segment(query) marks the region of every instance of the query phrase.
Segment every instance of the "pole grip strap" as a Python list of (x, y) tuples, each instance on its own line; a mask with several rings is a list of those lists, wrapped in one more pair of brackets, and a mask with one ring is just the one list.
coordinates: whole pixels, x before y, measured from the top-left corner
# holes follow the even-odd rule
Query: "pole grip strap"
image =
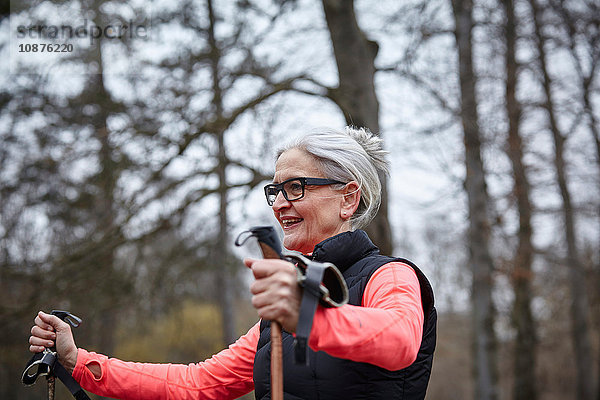
[(61, 380), (76, 400), (91, 400), (79, 384), (58, 360), (55, 352), (46, 349), (45, 351), (34, 355), (28, 362), (22, 376), (22, 383), (27, 386), (34, 385), (40, 376), (54, 376)]
[(296, 329), (296, 336), (294, 342), (294, 348), (295, 364), (309, 365), (308, 350), (308, 342), (313, 323), (313, 318), (317, 308), (321, 295), (321, 284), (324, 272), (327, 266), (321, 263), (310, 262), (306, 269), (306, 273), (303, 280), (303, 293), (300, 308), (298, 321)]

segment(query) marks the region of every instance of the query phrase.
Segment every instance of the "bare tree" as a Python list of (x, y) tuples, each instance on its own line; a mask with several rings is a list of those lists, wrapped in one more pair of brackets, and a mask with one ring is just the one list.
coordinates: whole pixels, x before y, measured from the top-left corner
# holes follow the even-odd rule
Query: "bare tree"
[(497, 341), (494, 329), (495, 309), (492, 300), (493, 279), (492, 275), (494, 268), (489, 248), (490, 224), (488, 213), (489, 203), (484, 170), (481, 154), (481, 137), (475, 92), (476, 76), (474, 71), (471, 38), (474, 23), (472, 13), (474, 4), (469, 0), (452, 0), (452, 6), (455, 23), (455, 35), (458, 55), (461, 107), (460, 113), (464, 137), (466, 177), (464, 183), (468, 199), (469, 223), (467, 242), (469, 249), (469, 262), (473, 277), (472, 285), (473, 341), (474, 351), (475, 399), (498, 399)]
[(572, 330), (572, 336), (577, 372), (577, 399), (590, 400), (594, 397), (593, 363), (589, 316), (589, 303), (584, 269), (578, 253), (574, 211), (570, 192), (567, 184), (568, 180), (564, 153), (566, 138), (560, 130), (555, 112), (556, 105), (552, 89), (553, 82), (548, 70), (546, 49), (547, 43), (546, 37), (543, 32), (544, 17), (542, 8), (537, 0), (530, 0), (530, 5), (533, 12), (533, 19), (535, 31), (535, 42), (537, 46), (538, 55), (537, 59), (543, 92), (545, 96), (543, 107), (548, 117), (548, 127), (554, 143), (554, 163), (557, 184), (562, 201), (562, 214), (565, 231), (564, 232), (567, 250), (566, 261), (569, 268), (572, 301), (571, 306)]
[[(348, 124), (366, 127), (378, 135), (380, 131), (379, 118), (379, 104), (375, 90), (374, 81), (376, 69), (375, 62), (379, 47), (376, 42), (368, 39), (357, 23), (353, 0), (323, 0), (325, 15), (331, 38), (338, 71), (339, 83), (338, 88), (330, 88), (327, 95), (341, 108)], [(379, 212), (367, 229), (370, 237), (384, 254), (391, 254), (393, 250), (391, 230), (388, 218), (387, 193), (387, 179), (384, 174), (380, 174), (383, 186), (382, 200)]]
[[(559, 17), (562, 24), (567, 32), (564, 45), (569, 51), (574, 67), (575, 75), (576, 73), (579, 98), (575, 101), (581, 105), (582, 123), (587, 126), (595, 152), (597, 169), (600, 175), (600, 122), (597, 109), (593, 101), (594, 91), (598, 90), (598, 73), (600, 66), (600, 32), (598, 28), (598, 21), (600, 17), (600, 7), (595, 2), (586, 2), (578, 3), (561, 0), (552, 2), (552, 9)], [(597, 399), (600, 400), (600, 365), (599, 363), (597, 382)], [(600, 208), (597, 209), (599, 224), (600, 222)], [(596, 270), (600, 272), (600, 266), (596, 264)], [(600, 356), (597, 360), (600, 364)]]
[[(225, 130), (228, 126), (215, 126), (213, 133), (217, 138), (218, 147), (217, 154), (217, 173), (219, 184), (218, 192), (219, 198), (218, 232), (214, 250), (214, 260), (217, 266), (217, 285), (219, 289), (219, 299), (223, 324), (223, 340), (225, 344), (232, 344), (238, 336), (235, 327), (234, 302), (232, 290), (232, 285), (234, 274), (231, 270), (230, 265), (228, 227), (227, 197), (228, 193), (226, 171), (228, 163), (224, 141)], [(211, 49), (210, 54), (210, 60), (212, 79), (212, 91), (213, 95), (211, 103), (214, 108), (217, 118), (223, 118), (224, 111), (221, 84), (220, 49), (215, 34), (216, 20), (212, 0), (207, 0), (207, 13), (209, 18), (208, 35), (208, 42)]]
[(515, 294), (515, 298), (512, 311), (512, 319), (516, 332), (514, 351), (514, 368), (513, 373), (514, 379), (513, 396), (514, 400), (535, 400), (537, 396), (535, 375), (536, 371), (536, 329), (531, 309), (533, 272), (532, 267), (534, 252), (532, 241), (532, 206), (530, 198), (530, 185), (526, 172), (524, 161), (524, 146), (520, 130), (521, 116), (523, 112), (522, 107), (516, 96), (519, 66), (516, 59), (517, 34), (516, 27), (518, 23), (514, 9), (515, 3), (511, 0), (502, 1), (506, 17), (505, 32), (506, 107), (508, 123), (507, 152), (512, 164), (512, 172), (514, 183), (513, 192), (519, 217), (516, 251), (514, 255), (511, 275)]

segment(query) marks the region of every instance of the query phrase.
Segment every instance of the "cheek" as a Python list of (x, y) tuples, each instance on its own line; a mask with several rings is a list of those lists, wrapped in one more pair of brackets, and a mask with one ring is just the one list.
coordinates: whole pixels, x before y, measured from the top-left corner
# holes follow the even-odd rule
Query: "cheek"
[(328, 237), (333, 235), (339, 224), (339, 210), (334, 207), (330, 204), (320, 204), (309, 217), (310, 222), (306, 225), (307, 233), (312, 239), (316, 239), (319, 241), (323, 240)]

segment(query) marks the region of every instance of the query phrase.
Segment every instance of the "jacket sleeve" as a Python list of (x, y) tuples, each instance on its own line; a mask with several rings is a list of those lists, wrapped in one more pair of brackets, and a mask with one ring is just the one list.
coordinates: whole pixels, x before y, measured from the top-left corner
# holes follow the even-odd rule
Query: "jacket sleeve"
[[(253, 364), (259, 333), (259, 324), (255, 324), (247, 334), (241, 337), (227, 349), (202, 362), (187, 365), (177, 364), (158, 364), (127, 362), (81, 349), (78, 350), (77, 363), (72, 375), (84, 389), (99, 395), (127, 400), (150, 399), (234, 399), (253, 390)], [(101, 370), (101, 375), (97, 378), (86, 366), (97, 363)]]
[(420, 287), (416, 274), (410, 266), (399, 262), (392, 262), (380, 267), (373, 275), (367, 284), (363, 295), (362, 306), (346, 305), (339, 308), (324, 308), (319, 306), (315, 315), (309, 342), (309, 346), (316, 351), (324, 351), (332, 356), (376, 365), (389, 370), (399, 370), (412, 364), (415, 360), (421, 344), (424, 316), (421, 302)]

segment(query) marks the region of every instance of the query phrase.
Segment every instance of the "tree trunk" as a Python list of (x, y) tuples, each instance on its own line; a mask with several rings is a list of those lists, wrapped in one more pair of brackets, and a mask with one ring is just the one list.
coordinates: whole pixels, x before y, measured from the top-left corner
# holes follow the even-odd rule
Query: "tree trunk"
[[(223, 340), (226, 345), (233, 343), (237, 338), (237, 333), (235, 327), (235, 318), (232, 286), (234, 282), (235, 276), (230, 266), (227, 228), (228, 224), (227, 201), (228, 191), (226, 177), (227, 160), (224, 143), (225, 127), (217, 127), (214, 133), (218, 143), (218, 159), (217, 174), (219, 182), (219, 227), (213, 260), (216, 264), (218, 292), (223, 328)], [(216, 20), (213, 8), (213, 0), (207, 0), (207, 6), (210, 24), (208, 31), (208, 39), (211, 50), (211, 63), (213, 94), (212, 104), (217, 118), (221, 118), (223, 114), (223, 102), (220, 81), (219, 65), (221, 56), (215, 34), (215, 28)]]
[[(99, 39), (90, 51), (89, 63), (95, 65), (96, 71), (90, 71), (89, 83), (84, 92), (81, 104), (96, 104), (98, 111), (90, 117), (90, 122), (93, 127), (96, 138), (100, 144), (98, 159), (101, 169), (96, 179), (99, 192), (95, 197), (91, 212), (94, 220), (96, 233), (100, 233), (101, 243), (97, 248), (93, 261), (94, 266), (93, 271), (94, 277), (92, 281), (98, 282), (100, 293), (95, 298), (95, 313), (92, 324), (96, 326), (95, 341), (98, 347), (108, 354), (112, 354), (115, 343), (115, 334), (117, 326), (117, 315), (115, 311), (123, 282), (119, 278), (118, 274), (115, 270), (115, 249), (113, 241), (113, 232), (118, 229), (115, 219), (115, 192), (118, 176), (117, 166), (113, 158), (113, 149), (110, 140), (110, 132), (106, 126), (111, 113), (116, 107), (107, 91), (104, 80), (102, 43)], [(100, 10), (101, 2), (94, 2), (92, 8), (95, 12), (94, 23), (98, 26), (104, 26), (103, 14)], [(88, 237), (94, 237), (91, 232)]]
[[(326, 19), (331, 38), (339, 76), (339, 87), (327, 94), (340, 108), (344, 114), (347, 124), (367, 128), (376, 134), (380, 134), (379, 119), (379, 105), (374, 84), (375, 66), (374, 62), (378, 51), (378, 46), (376, 42), (368, 40), (358, 25), (355, 14), (353, 0), (322, 0)], [(388, 218), (387, 177), (383, 174), (379, 174), (382, 182), (382, 200), (379, 212), (366, 230), (373, 241), (380, 249), (383, 254), (391, 254), (393, 250), (393, 242)]]
[(562, 200), (562, 211), (564, 223), (572, 300), (571, 307), (572, 336), (577, 376), (577, 398), (583, 400), (591, 400), (594, 396), (594, 387), (593, 364), (589, 314), (589, 305), (584, 268), (578, 254), (574, 215), (570, 194), (567, 184), (566, 168), (564, 153), (565, 138), (560, 131), (554, 111), (554, 100), (551, 88), (551, 79), (547, 68), (545, 47), (546, 41), (542, 31), (542, 11), (535, 0), (530, 0), (533, 16), (539, 64), (542, 75), (543, 89), (546, 97), (544, 106), (548, 114), (549, 126), (554, 143), (555, 151), (554, 158), (557, 182)]
[[(96, 233), (100, 233), (102, 242), (96, 248), (92, 263), (94, 277), (91, 281), (98, 281), (99, 295), (94, 296), (94, 309), (91, 324), (94, 328), (95, 343), (101, 351), (110, 354), (114, 351), (118, 317), (118, 304), (125, 289), (126, 283), (115, 268), (115, 237), (119, 237), (115, 211), (115, 191), (119, 174), (117, 165), (113, 157), (113, 149), (107, 124), (110, 115), (117, 106), (112, 100), (105, 86), (104, 77), (102, 43), (99, 39), (90, 53), (90, 61), (98, 69), (94, 72), (90, 71), (89, 84), (83, 94), (82, 104), (94, 104), (98, 105), (98, 111), (91, 116), (91, 123), (100, 146), (98, 157), (101, 169), (97, 178), (99, 193), (94, 199), (93, 210), (96, 227)], [(105, 26), (103, 19), (103, 14), (100, 10), (101, 3), (95, 2), (93, 6), (95, 13), (94, 23), (98, 26)], [(99, 399), (109, 399), (100, 395)]]
[[(600, 171), (600, 132), (598, 128), (598, 122), (595, 116), (593, 103), (591, 100), (592, 92), (592, 77), (595, 76), (593, 72), (590, 78), (584, 80), (583, 91), (585, 113), (588, 117), (589, 121), (590, 131), (592, 134), (596, 152), (596, 160), (599, 171)], [(598, 375), (596, 383), (597, 400), (600, 400), (600, 348), (598, 354)], [(600, 276), (600, 265), (596, 265), (597, 276)], [(598, 211), (598, 217), (600, 223), (600, 205)], [(600, 285), (600, 279), (595, 284)], [(596, 287), (598, 291), (600, 291), (600, 287)], [(599, 322), (600, 318), (598, 318)]]
[(516, 338), (514, 352), (514, 366), (513, 375), (514, 379), (513, 396), (514, 400), (535, 400), (537, 397), (535, 373), (536, 369), (536, 331), (531, 309), (533, 272), (531, 266), (534, 254), (532, 242), (532, 226), (531, 222), (532, 208), (530, 198), (530, 186), (523, 161), (524, 157), (523, 145), (520, 132), (520, 119), (522, 112), (521, 106), (516, 98), (517, 72), (518, 68), (515, 55), (517, 38), (514, 5), (513, 0), (504, 0), (503, 4), (506, 15), (505, 35), (506, 41), (505, 67), (506, 71), (506, 105), (508, 120), (508, 154), (512, 164), (514, 184), (513, 193), (516, 199), (519, 218), (518, 244), (513, 262), (512, 279), (515, 295), (512, 313), (512, 322), (516, 332)]
[[(596, 59), (593, 65), (593, 69), (590, 71), (589, 76), (580, 76), (583, 96), (584, 112), (588, 119), (588, 124), (596, 152), (596, 160), (598, 169), (600, 173), (600, 130), (598, 129), (599, 123), (595, 114), (593, 101), (591, 100), (593, 88), (593, 79), (597, 76), (598, 56), (596, 53)], [(600, 400), (600, 349), (598, 355), (598, 375), (596, 383), (596, 392), (597, 400)], [(577, 55), (574, 48), (572, 48), (573, 58), (577, 57)], [(600, 272), (600, 265), (596, 265), (597, 272)], [(598, 217), (600, 223), (600, 205), (598, 211)], [(600, 285), (600, 280), (596, 283)], [(596, 289), (600, 291), (600, 286)], [(583, 71), (580, 67), (578, 70)], [(595, 38), (596, 41), (599, 38)], [(594, 39), (590, 39), (592, 42)]]
[[(600, 173), (600, 137), (599, 122), (596, 116), (593, 99), (594, 81), (598, 76), (598, 70), (600, 58), (600, 49), (593, 44), (599, 42), (600, 36), (597, 27), (597, 9), (590, 3), (583, 9), (575, 11), (566, 7), (563, 0), (554, 4), (553, 8), (559, 15), (566, 28), (568, 47), (578, 76), (581, 98), (576, 100), (582, 101), (583, 111), (596, 153), (596, 165)], [(600, 400), (600, 357), (598, 357), (598, 378), (596, 384), (596, 392), (597, 400)], [(578, 46), (582, 42), (590, 46), (589, 52), (583, 53), (578, 51)], [(595, 265), (596, 273), (600, 272), (600, 265)], [(600, 223), (600, 204), (597, 209)], [(600, 284), (600, 280), (597, 280), (596, 285)], [(589, 68), (584, 67), (585, 62)], [(580, 37), (581, 42), (576, 40)]]
[(226, 178), (226, 169), (227, 163), (224, 142), (224, 131), (218, 135), (219, 151), (219, 156), (218, 173), (220, 186), (219, 191), (219, 202), (220, 206), (219, 217), (219, 229), (216, 247), (216, 257), (219, 293), (219, 300), (221, 308), (223, 335), (223, 339), (226, 346), (233, 343), (238, 337), (235, 327), (234, 291), (233, 291), (235, 276), (230, 260), (228, 244), (229, 240), (227, 232), (228, 223), (227, 200), (228, 192)]
[(469, 249), (469, 264), (473, 274), (472, 289), (473, 334), (474, 358), (475, 400), (493, 400), (498, 398), (497, 342), (494, 330), (495, 311), (492, 300), (493, 276), (493, 264), (489, 249), (490, 224), (488, 218), (488, 197), (483, 164), (481, 156), (481, 144), (475, 90), (476, 81), (472, 58), (471, 35), (473, 26), (472, 11), (472, 2), (468, 0), (453, 0), (452, 4), (455, 22), (455, 31), (458, 53), (461, 105), (460, 115), (464, 133), (466, 175), (464, 184), (467, 192), (469, 215), (468, 241)]

